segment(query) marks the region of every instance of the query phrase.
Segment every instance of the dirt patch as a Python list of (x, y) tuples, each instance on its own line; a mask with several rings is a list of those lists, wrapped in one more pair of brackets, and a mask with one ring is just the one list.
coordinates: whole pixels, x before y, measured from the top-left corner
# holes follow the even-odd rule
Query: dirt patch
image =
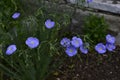
[[(115, 51), (113, 52), (107, 52), (106, 54), (102, 55), (95, 53), (97, 54), (92, 53), (92, 52), (86, 55), (80, 53), (80, 56), (78, 57), (75, 56), (71, 58), (67, 57), (60, 67), (55, 71), (54, 72), (54, 73), (50, 75), (49, 79), (46, 80), (119, 80), (120, 78), (120, 68), (119, 70), (120, 64), (120, 47), (117, 47)], [(81, 55), (81, 59), (79, 58)]]

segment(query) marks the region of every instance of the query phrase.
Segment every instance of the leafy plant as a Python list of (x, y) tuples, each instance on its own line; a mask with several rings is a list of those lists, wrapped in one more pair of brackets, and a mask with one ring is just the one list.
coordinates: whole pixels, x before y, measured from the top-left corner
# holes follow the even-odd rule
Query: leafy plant
[[(13, 0), (10, 0), (9, 4), (3, 1), (0, 1), (2, 6), (4, 7), (3, 12), (0, 12), (0, 16), (2, 20), (1, 19), (0, 26), (0, 51), (0, 72), (12, 78), (12, 79), (21, 80), (45, 80), (45, 79), (53, 68), (52, 67), (56, 64), (51, 64), (55, 55), (58, 54), (62, 53), (58, 51), (59, 49), (59, 39), (58, 34), (59, 36), (59, 30), (69, 24), (69, 15), (66, 14), (68, 13), (59, 13), (55, 11), (54, 11), (47, 6), (42, 4), (42, 6), (38, 8), (36, 8), (36, 11), (27, 15), (27, 13), (28, 13), (26, 9), (21, 9), (24, 8), (20, 5), (24, 5), (23, 4)], [(19, 12), (19, 16), (15, 17), (12, 16), (17, 12), (15, 11)], [(13, 6), (14, 7), (6, 6), (9, 5)], [(9, 12), (6, 12), (6, 10), (8, 11), (9, 8)], [(53, 23), (54, 21), (54, 24), (50, 24)], [(15, 4), (15, 6), (12, 5)], [(38, 42), (39, 39), (39, 44)], [(33, 45), (36, 44), (38, 45)], [(37, 44), (36, 42), (37, 40)]]
[[(89, 43), (94, 45), (100, 41), (104, 41), (104, 37), (106, 36), (107, 25), (105, 21), (104, 17), (98, 17), (95, 15), (91, 15), (87, 17), (86, 18), (84, 25), (84, 29), (83, 42), (79, 37), (82, 35), (73, 35), (78, 33), (68, 32), (64, 31), (63, 28), (64, 28), (70, 24), (72, 24), (71, 19), (75, 15), (77, 8), (79, 4), (77, 4), (74, 8), (73, 15), (71, 12), (67, 11), (58, 11), (58, 5), (49, 5), (42, 0), (38, 0), (34, 1), (32, 0), (26, 1), (24, 0), (19, 1), (13, 0), (9, 0), (8, 2), (4, 1), (0, 1), (0, 8), (3, 12), (0, 12), (0, 60), (0, 70), (2, 75), (6, 75), (13, 79), (18, 80), (45, 80), (46, 78), (51, 72), (55, 67), (56, 66), (61, 63), (61, 62), (54, 64), (55, 63), (51, 61), (55, 61), (56, 55), (63, 53), (61, 48), (60, 45), (59, 47), (61, 38), (66, 37), (73, 37), (72, 41), (68, 39), (64, 38), (61, 43), (61, 44), (66, 46), (67, 50), (65, 52), (70, 56), (75, 56), (77, 52), (77, 47), (83, 53), (87, 55), (88, 51)], [(64, 44), (72, 44), (72, 46), (68, 47)], [(34, 8), (32, 5), (31, 7), (32, 1), (35, 3)], [(27, 1), (29, 5), (25, 6)], [(85, 0), (81, 0), (82, 4)], [(114, 44), (112, 49), (113, 50), (114, 48)], [(56, 3), (57, 0), (55, 0)], [(80, 0), (78, 0), (79, 3)], [(111, 50), (111, 48), (108, 49)]]
[(107, 33), (108, 25), (105, 20), (103, 16), (93, 15), (95, 14), (91, 14), (85, 18), (84, 23), (83, 31), (84, 33), (84, 39), (86, 42), (90, 42), (93, 46), (94, 45), (97, 43), (101, 42), (101, 41), (105, 42), (105, 37)]

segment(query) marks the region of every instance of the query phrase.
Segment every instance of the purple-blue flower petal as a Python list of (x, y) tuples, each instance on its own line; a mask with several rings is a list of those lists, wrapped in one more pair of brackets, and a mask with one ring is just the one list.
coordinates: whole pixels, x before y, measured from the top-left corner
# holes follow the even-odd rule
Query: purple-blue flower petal
[(88, 52), (88, 44), (86, 45), (82, 44), (84, 45), (80, 46), (80, 51), (85, 54), (89, 53)]
[(45, 21), (45, 27), (49, 29), (53, 28), (55, 26), (55, 22), (50, 20), (51, 19), (49, 19)]
[(87, 3), (89, 3), (93, 1), (94, 0), (87, 0)]
[(60, 44), (64, 47), (69, 47), (70, 45), (70, 39), (69, 39), (65, 37), (66, 38), (63, 38), (60, 42)]
[(104, 54), (106, 51), (106, 47), (103, 43), (99, 43), (95, 46), (95, 50), (100, 54)]
[(85, 54), (89, 53), (88, 52), (88, 49), (82, 46), (81, 45), (80, 50), (81, 52)]
[(19, 12), (15, 12), (12, 16), (13, 19), (15, 19), (19, 18), (20, 14)]
[(114, 37), (109, 34), (107, 36), (106, 34), (106, 39), (107, 43), (111, 43), (114, 44), (116, 39), (114, 38), (116, 37)]
[(71, 46), (67, 47), (65, 52), (66, 52), (67, 55), (71, 57), (77, 54), (77, 49), (75, 47)]
[(39, 40), (37, 38), (33, 37), (28, 37), (30, 38), (27, 38), (26, 42), (25, 42), (28, 47), (31, 48), (36, 48), (39, 44)]
[(9, 45), (7, 48), (6, 53), (7, 55), (11, 55), (12, 54), (17, 50), (16, 45), (12, 44), (14, 45)]
[(108, 51), (113, 51), (116, 47), (114, 44), (108, 43), (107, 42), (106, 47)]
[(83, 43), (81, 38), (77, 38), (75, 35), (72, 39), (71, 44), (75, 47), (77, 48), (81, 46)]

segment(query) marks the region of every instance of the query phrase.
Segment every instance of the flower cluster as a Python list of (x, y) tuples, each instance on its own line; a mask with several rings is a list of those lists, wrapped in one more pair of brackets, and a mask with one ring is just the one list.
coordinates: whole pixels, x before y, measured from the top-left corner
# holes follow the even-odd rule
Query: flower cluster
[(61, 45), (66, 48), (65, 52), (67, 55), (71, 57), (77, 54), (77, 49), (79, 49), (82, 53), (87, 54), (88, 52), (88, 48), (89, 44), (87, 43), (83, 43), (82, 39), (75, 36), (71, 38), (73, 39), (71, 40), (65, 37), (60, 41), (60, 43)]
[[(73, 36), (71, 40), (66, 37), (63, 38), (60, 42), (61, 45), (66, 48), (65, 53), (69, 56), (71, 57), (77, 54), (78, 50), (77, 52), (78, 48), (83, 54), (87, 54), (88, 53), (89, 43), (83, 43), (82, 39), (76, 36)], [(113, 35), (108, 34), (107, 36), (106, 34), (106, 44), (104, 45), (103, 43), (99, 43), (95, 46), (95, 50), (100, 54), (104, 54), (107, 50), (110, 51), (112, 51), (116, 48), (115, 43), (115, 37), (111, 36)], [(32, 49), (38, 47), (40, 43), (38, 38), (34, 37), (28, 37), (25, 42), (25, 43), (28, 47)], [(10, 45), (9, 45), (6, 50), (6, 54), (9, 55), (13, 54), (17, 49), (16, 45), (14, 44)], [(50, 29), (54, 27), (55, 26), (55, 22), (50, 19), (47, 19), (44, 24), (47, 29)], [(13, 19), (15, 19), (19, 18), (20, 14), (19, 12), (15, 12), (12, 16)], [(88, 0), (90, 1), (92, 0)]]
[[(71, 40), (65, 37), (60, 41), (60, 43), (61, 45), (66, 48), (65, 53), (69, 56), (71, 57), (77, 54), (77, 50), (79, 49), (83, 54), (87, 54), (88, 53), (88, 49), (90, 45), (88, 44), (90, 43), (83, 43), (82, 39), (75, 36), (71, 38), (73, 39)], [(107, 36), (106, 34), (106, 44), (104, 45), (103, 43), (99, 43), (95, 46), (95, 50), (100, 54), (102, 54), (106, 53), (107, 49), (108, 51), (112, 51), (116, 48), (115, 43), (115, 37), (111, 36), (113, 35), (108, 34)]]
[(104, 54), (108, 49), (108, 51), (112, 51), (116, 48), (115, 43), (115, 37), (111, 36), (113, 35), (108, 34), (107, 36), (106, 34), (106, 44), (104, 45), (103, 43), (99, 43), (95, 46), (95, 50), (100, 54)]
[[(38, 47), (39, 43), (39, 40), (35, 37), (28, 37), (26, 41), (25, 42), (25, 43), (28, 47), (32, 49), (33, 48), (34, 48)], [(6, 55), (10, 55), (14, 53), (17, 49), (16, 45), (14, 44), (8, 46), (6, 51)]]
[[(28, 37), (25, 42), (26, 45), (31, 49), (38, 47), (40, 43), (38, 38), (34, 37)], [(8, 46), (5, 53), (7, 54), (5, 55), (10, 55), (14, 53), (17, 49), (17, 46), (14, 44), (12, 44)], [(45, 27), (48, 29), (50, 29), (54, 27), (55, 26), (55, 22), (50, 20), (51, 19), (49, 19), (45, 21)], [(15, 19), (19, 18), (20, 14), (19, 12), (15, 12), (12, 16), (13, 19)]]

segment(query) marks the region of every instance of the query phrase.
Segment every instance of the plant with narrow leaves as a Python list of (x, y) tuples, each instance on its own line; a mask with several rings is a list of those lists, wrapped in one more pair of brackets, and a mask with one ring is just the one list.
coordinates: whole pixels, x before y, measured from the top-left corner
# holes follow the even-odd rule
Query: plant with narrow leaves
[(86, 41), (91, 43), (93, 46), (98, 43), (101, 42), (105, 42), (105, 39), (104, 39), (107, 33), (108, 25), (105, 20), (103, 16), (101, 16), (90, 14), (91, 15), (87, 16), (84, 22), (84, 26), (83, 29), (84, 35), (86, 35), (87, 36)]

